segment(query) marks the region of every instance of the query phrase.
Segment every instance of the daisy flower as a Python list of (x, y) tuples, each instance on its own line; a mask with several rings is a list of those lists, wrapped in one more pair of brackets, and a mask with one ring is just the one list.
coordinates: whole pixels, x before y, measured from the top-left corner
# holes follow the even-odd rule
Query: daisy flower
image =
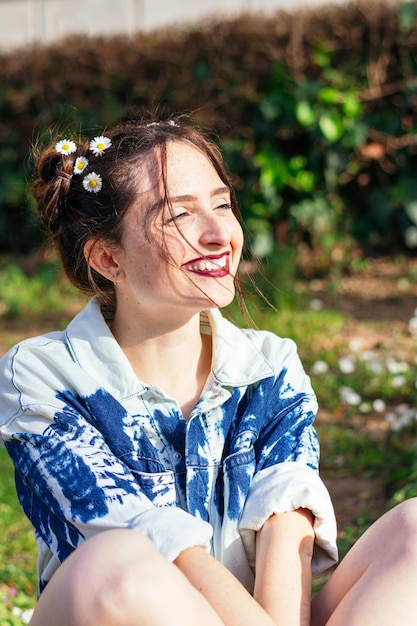
[(74, 174), (80, 174), (85, 170), (88, 165), (88, 159), (82, 156), (76, 158), (74, 165)]
[(90, 149), (94, 154), (95, 156), (102, 155), (104, 151), (112, 145), (111, 141), (108, 137), (102, 136), (98, 136), (90, 141)]
[(319, 360), (314, 363), (314, 364), (311, 370), (311, 373), (315, 375), (322, 374), (324, 374), (328, 372), (329, 368), (328, 364), (323, 360)]
[(69, 155), (75, 152), (77, 148), (75, 142), (71, 140), (65, 139), (62, 140), (56, 143), (55, 148), (57, 152), (63, 155)]
[(93, 172), (84, 177), (82, 183), (85, 190), (95, 193), (99, 192), (102, 188), (102, 179), (100, 175)]

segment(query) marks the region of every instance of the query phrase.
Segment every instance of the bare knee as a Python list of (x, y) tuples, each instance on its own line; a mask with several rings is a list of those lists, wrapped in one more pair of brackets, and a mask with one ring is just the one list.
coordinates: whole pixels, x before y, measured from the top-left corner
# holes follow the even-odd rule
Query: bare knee
[(403, 558), (406, 556), (414, 558), (417, 563), (417, 498), (411, 498), (394, 507), (386, 516), (390, 516), (390, 527), (386, 537), (388, 546), (390, 544)]
[(149, 610), (158, 600), (155, 596), (159, 569), (169, 565), (146, 536), (128, 530), (107, 531), (85, 543), (85, 547), (71, 573), (72, 591), (79, 604), (85, 605), (86, 588), (92, 591), (87, 603), (95, 616), (95, 623), (105, 623), (124, 624), (126, 618), (131, 624), (132, 616), (139, 616), (139, 612)]
[[(349, 596), (356, 587), (360, 588), (365, 576), (369, 588), (378, 583), (381, 574), (384, 578), (391, 568), (396, 571), (397, 566), (407, 571), (407, 576), (413, 579), (417, 570), (417, 498), (412, 498), (396, 506), (378, 519), (356, 543), (340, 564), (328, 582), (313, 600), (311, 625), (317, 625), (326, 623), (342, 601)], [(396, 577), (401, 577), (402, 573), (397, 573)]]
[[(91, 626), (98, 623), (104, 626), (116, 624), (123, 626), (141, 618), (142, 613), (151, 614), (159, 604), (156, 594), (158, 587), (157, 583), (160, 571), (171, 566), (146, 537), (132, 530), (111, 530), (99, 534), (88, 540), (73, 553), (56, 572), (43, 593), (34, 616), (33, 625), (54, 623), (53, 617), (59, 611), (61, 615), (60, 624)], [(51, 617), (50, 622), (45, 618), (45, 614)], [(36, 613), (40, 616), (38, 620)]]
[(411, 498), (394, 507), (378, 519), (365, 533), (353, 547), (344, 560), (350, 565), (354, 564), (355, 575), (363, 574), (369, 566), (385, 567), (399, 560), (406, 561), (411, 565), (417, 566), (417, 498)]
[(406, 500), (392, 508), (390, 512), (398, 518), (398, 522), (410, 531), (417, 529), (417, 496)]

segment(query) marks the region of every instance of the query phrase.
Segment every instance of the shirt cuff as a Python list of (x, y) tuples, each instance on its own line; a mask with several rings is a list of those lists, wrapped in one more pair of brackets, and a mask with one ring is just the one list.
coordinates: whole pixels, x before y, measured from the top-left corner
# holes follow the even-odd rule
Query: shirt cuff
[(181, 509), (176, 507), (169, 508), (161, 507), (153, 507), (143, 512), (131, 527), (149, 538), (160, 553), (161, 553), (171, 562), (175, 560), (182, 551), (197, 545), (203, 547), (205, 550), (210, 551), (210, 543), (213, 533), (213, 528), (209, 523), (195, 518), (188, 513)]
[(255, 560), (255, 533), (260, 530), (267, 519), (273, 514), (280, 514), (302, 508), (310, 510), (314, 516), (315, 543), (312, 564), (312, 572), (316, 574), (335, 564), (338, 559), (338, 554), (336, 542), (337, 529), (333, 506), (327, 489), (317, 473), (307, 466), (296, 462), (287, 462), (270, 467), (260, 471), (253, 479), (239, 525), (239, 529), (249, 562), (254, 568)]

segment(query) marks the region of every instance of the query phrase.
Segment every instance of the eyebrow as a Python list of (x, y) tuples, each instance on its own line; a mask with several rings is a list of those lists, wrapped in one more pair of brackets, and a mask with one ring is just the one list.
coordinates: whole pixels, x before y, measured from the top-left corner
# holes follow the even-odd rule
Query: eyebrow
[[(197, 196), (190, 194), (181, 195), (172, 197), (160, 198), (150, 206), (150, 213), (154, 213), (162, 210), (166, 203), (167, 202), (169, 206), (175, 203), (188, 202), (192, 202), (197, 200)], [(231, 188), (227, 186), (223, 186), (210, 191), (210, 197), (215, 197), (221, 195), (225, 193), (231, 196)]]
[[(185, 195), (181, 195), (167, 198), (168, 202), (172, 204), (172, 203), (183, 202), (189, 202), (197, 200), (197, 196), (187, 194)], [(226, 186), (223, 186), (218, 188), (211, 191), (210, 197), (214, 197), (225, 193), (229, 194), (231, 193), (230, 188)]]

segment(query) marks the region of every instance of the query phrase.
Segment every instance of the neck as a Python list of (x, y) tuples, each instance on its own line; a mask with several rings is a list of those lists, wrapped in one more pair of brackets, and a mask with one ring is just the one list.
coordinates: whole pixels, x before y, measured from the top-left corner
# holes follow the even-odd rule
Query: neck
[(177, 326), (169, 322), (163, 323), (160, 319), (156, 325), (151, 319), (147, 324), (144, 320), (134, 320), (138, 323), (133, 324), (126, 319), (126, 323), (116, 314), (112, 327), (112, 332), (125, 353), (133, 369), (140, 380), (146, 384), (159, 387), (163, 392), (177, 401), (186, 419), (200, 396), (211, 367), (211, 335), (200, 335), (200, 315), (196, 314), (184, 324)]

